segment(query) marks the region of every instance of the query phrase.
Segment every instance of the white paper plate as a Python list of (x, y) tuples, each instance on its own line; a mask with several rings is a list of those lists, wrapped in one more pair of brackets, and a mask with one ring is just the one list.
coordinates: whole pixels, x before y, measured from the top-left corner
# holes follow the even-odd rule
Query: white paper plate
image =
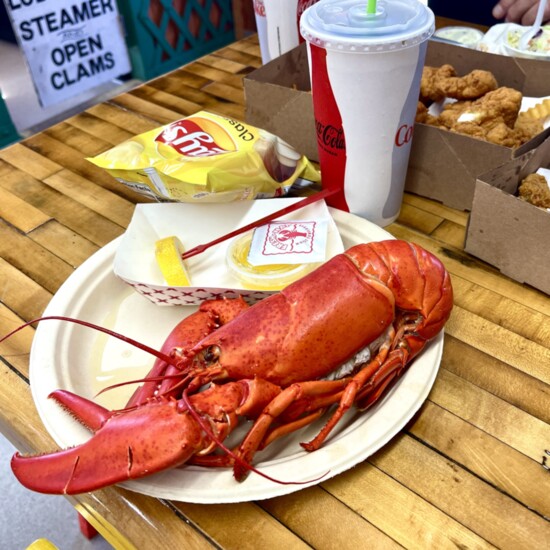
[[(314, 453), (306, 453), (298, 443), (311, 439), (323, 425), (323, 419), (295, 434), (282, 439), (257, 455), (255, 463), (265, 473), (279, 480), (305, 482), (301, 485), (281, 485), (267, 480), (253, 473), (242, 483), (235, 482), (229, 469), (211, 469), (189, 466), (171, 470), (122, 484), (126, 488), (155, 497), (199, 503), (225, 503), (256, 500), (278, 496), (296, 491), (319, 482), (314, 480), (325, 474), (325, 480), (354, 466), (378, 450), (403, 428), (425, 400), (435, 380), (441, 359), (444, 338), (442, 332), (425, 349), (404, 375), (380, 403), (361, 416), (351, 410), (322, 448)], [(101, 388), (119, 381), (139, 378), (149, 370), (154, 359), (129, 345), (92, 330), (66, 322), (46, 321), (39, 325), (33, 343), (30, 360), (30, 376), (32, 393), (40, 416), (46, 428), (59, 446), (66, 447), (78, 444), (90, 437), (89, 433), (46, 396), (56, 388), (67, 389), (92, 399)], [(163, 308), (156, 306), (136, 293), (113, 274), (112, 265), (119, 238), (89, 258), (60, 288), (45, 311), (45, 315), (61, 315), (79, 318), (105, 326), (158, 348), (176, 322), (196, 308), (182, 307)], [(392, 238), (387, 232), (359, 217), (333, 210), (333, 215), (340, 231), (346, 248), (358, 243)], [(101, 394), (96, 401), (110, 408), (123, 407), (133, 388), (126, 387)]]

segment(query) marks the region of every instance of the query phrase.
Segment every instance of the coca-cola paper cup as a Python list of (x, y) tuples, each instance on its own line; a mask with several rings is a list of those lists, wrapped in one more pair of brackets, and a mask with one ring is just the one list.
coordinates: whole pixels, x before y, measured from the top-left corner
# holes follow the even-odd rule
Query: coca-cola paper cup
[(299, 23), (302, 13), (309, 7), (319, 0), (253, 0), (256, 24), (258, 33), (262, 60), (264, 64), (294, 48), (303, 40), (299, 31)]
[(320, 0), (303, 13), (299, 29), (308, 43), (308, 51), (319, 156), (323, 186), (342, 190), (328, 200), (331, 206), (359, 215), (381, 226), (389, 225), (398, 217), (402, 200), (427, 41), (434, 31), (434, 16), (432, 11), (417, 0), (381, 0), (377, 3), (365, 0)]

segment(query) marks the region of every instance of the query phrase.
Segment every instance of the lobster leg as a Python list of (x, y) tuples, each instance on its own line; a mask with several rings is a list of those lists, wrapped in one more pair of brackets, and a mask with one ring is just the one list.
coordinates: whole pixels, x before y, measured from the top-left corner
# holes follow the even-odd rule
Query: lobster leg
[(378, 379), (371, 385), (365, 387), (363, 391), (358, 392), (356, 399), (356, 405), (359, 411), (365, 411), (378, 401), (382, 396), (386, 390), (393, 382), (397, 380), (406, 364), (403, 358), (403, 355), (400, 351), (394, 354), (393, 352), (384, 365), (384, 369), (379, 370), (380, 375), (375, 377)]
[(301, 444), (305, 449), (311, 452), (319, 449), (332, 430), (351, 406), (355, 404), (359, 410), (364, 411), (378, 401), (388, 387), (394, 382), (404, 370), (410, 361), (425, 345), (425, 339), (417, 337), (415, 333), (419, 320), (415, 315), (405, 315), (396, 321), (397, 328), (389, 331), (387, 339), (382, 345), (376, 358), (355, 375), (343, 394), (339, 406), (322, 429), (312, 441)]
[[(342, 390), (349, 383), (349, 379), (331, 381), (316, 381), (297, 383), (293, 384), (284, 390), (267, 405), (246, 436), (239, 448), (237, 454), (245, 463), (250, 464), (256, 452), (266, 446), (280, 436), (296, 430), (310, 423), (321, 415), (327, 406), (339, 400)], [(296, 420), (285, 421), (284, 414), (302, 399), (306, 404), (305, 409), (309, 414)], [(234, 463), (234, 477), (240, 481), (244, 479), (248, 472), (239, 461)], [(276, 429), (271, 429), (273, 422), (282, 418), (281, 424)], [(320, 401), (315, 400), (320, 396)]]
[(347, 387), (336, 410), (314, 439), (309, 442), (301, 444), (305, 449), (311, 452), (320, 448), (332, 430), (356, 401), (358, 394), (362, 388), (367, 388), (372, 396), (376, 397), (369, 401), (368, 406), (372, 405), (380, 396), (382, 392), (397, 375), (402, 369), (404, 365), (400, 359), (396, 360), (392, 358), (381, 363), (378, 357), (357, 374)]
[[(239, 449), (240, 457), (249, 464), (257, 450), (263, 448), (279, 436), (298, 429), (312, 421), (331, 404), (339, 402), (339, 406), (313, 440), (302, 445), (307, 451), (313, 451), (319, 448), (344, 415), (355, 404), (359, 391), (367, 387), (371, 393), (381, 385), (386, 386), (403, 367), (407, 361), (400, 352), (393, 357), (390, 350), (396, 336), (395, 330), (391, 327), (378, 350), (377, 356), (350, 379), (297, 383), (292, 385), (282, 392), (263, 412), (249, 432)], [(273, 420), (279, 417), (298, 401), (313, 397), (307, 408), (308, 412), (315, 408), (319, 414), (314, 413), (307, 417), (284, 426), (280, 429), (269, 431)], [(238, 464), (234, 465), (234, 477), (239, 480), (243, 479), (247, 472)]]

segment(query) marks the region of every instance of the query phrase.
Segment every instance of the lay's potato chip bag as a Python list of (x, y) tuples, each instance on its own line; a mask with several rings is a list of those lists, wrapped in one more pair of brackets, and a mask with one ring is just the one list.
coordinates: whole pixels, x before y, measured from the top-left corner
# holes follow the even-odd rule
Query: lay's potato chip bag
[(145, 195), (160, 200), (187, 202), (225, 202), (275, 197), (286, 194), (290, 187), (299, 177), (316, 182), (320, 180), (319, 174), (306, 158), (276, 136), (268, 132), (229, 118), (202, 111), (162, 127), (136, 136), (89, 160), (96, 165), (105, 169), (120, 182)]

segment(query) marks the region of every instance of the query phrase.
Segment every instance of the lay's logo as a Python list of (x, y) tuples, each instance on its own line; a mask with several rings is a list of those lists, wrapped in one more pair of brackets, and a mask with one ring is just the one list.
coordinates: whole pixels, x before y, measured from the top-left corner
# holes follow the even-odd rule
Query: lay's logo
[(207, 119), (197, 118), (187, 118), (173, 123), (166, 127), (161, 134), (156, 137), (154, 141), (162, 143), (172, 148), (182, 155), (194, 158), (212, 156), (222, 154), (236, 150), (235, 144), (229, 134), (220, 126), (214, 122)]

